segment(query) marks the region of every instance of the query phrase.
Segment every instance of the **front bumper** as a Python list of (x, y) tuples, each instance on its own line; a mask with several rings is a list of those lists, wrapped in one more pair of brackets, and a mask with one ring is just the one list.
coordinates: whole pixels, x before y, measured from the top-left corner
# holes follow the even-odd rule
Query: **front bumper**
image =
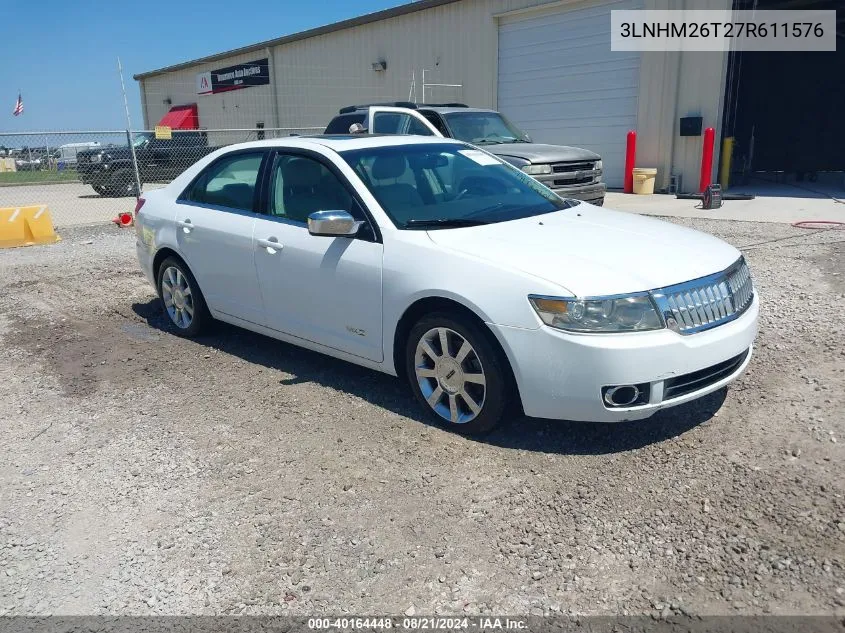
[[(544, 326), (537, 329), (516, 328), (489, 324), (511, 361), (525, 413), (533, 417), (601, 422), (617, 422), (647, 418), (660, 410), (699, 398), (732, 382), (743, 372), (751, 357), (750, 351), (757, 332), (759, 302), (755, 295), (752, 305), (738, 319), (706, 331), (684, 336), (670, 330), (625, 334), (572, 334)], [(746, 353), (750, 352), (733, 372), (713, 382), (704, 382), (701, 387), (683, 395), (667, 399), (663, 398), (665, 381), (709, 368)], [(650, 395), (647, 404), (625, 408), (609, 408), (602, 400), (603, 386), (650, 383)]]
[(604, 183), (598, 183), (594, 184), (589, 184), (573, 186), (557, 187), (550, 187), (559, 197), (581, 200), (599, 206), (603, 206), (603, 204), (607, 188)]

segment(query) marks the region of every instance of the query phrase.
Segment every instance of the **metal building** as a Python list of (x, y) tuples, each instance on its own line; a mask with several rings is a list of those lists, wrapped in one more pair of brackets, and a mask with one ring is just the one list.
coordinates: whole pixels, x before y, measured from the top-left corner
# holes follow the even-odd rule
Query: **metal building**
[[(701, 115), (705, 127), (714, 126), (720, 138), (729, 55), (721, 52), (612, 52), (610, 45), (610, 10), (628, 8), (669, 9), (694, 0), (421, 0), (399, 7), (135, 76), (140, 85), (145, 126), (155, 126), (175, 107), (196, 105), (197, 124), (203, 128), (289, 128), (293, 131), (320, 131), (342, 106), (354, 103), (414, 99), (422, 102), (461, 101), (473, 106), (497, 108), (539, 142), (580, 146), (602, 154), (608, 186), (622, 186), (626, 132), (632, 128), (638, 131), (637, 166), (658, 168), (657, 189), (669, 186), (670, 175), (679, 175), (686, 191), (698, 186), (702, 137), (679, 135), (679, 118)], [(731, 9), (732, 0), (695, 0), (695, 9)]]

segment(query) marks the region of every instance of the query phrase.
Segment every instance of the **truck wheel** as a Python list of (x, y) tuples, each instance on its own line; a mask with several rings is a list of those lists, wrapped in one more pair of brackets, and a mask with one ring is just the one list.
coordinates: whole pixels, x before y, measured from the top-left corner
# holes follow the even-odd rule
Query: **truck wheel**
[(102, 196), (106, 196), (108, 194), (108, 190), (105, 186), (101, 185), (92, 185), (92, 187), (96, 193), (97, 193)]
[(136, 196), (138, 195), (137, 187), (134, 179), (134, 175), (130, 169), (123, 168), (115, 170), (109, 182), (108, 188), (114, 195), (119, 197)]

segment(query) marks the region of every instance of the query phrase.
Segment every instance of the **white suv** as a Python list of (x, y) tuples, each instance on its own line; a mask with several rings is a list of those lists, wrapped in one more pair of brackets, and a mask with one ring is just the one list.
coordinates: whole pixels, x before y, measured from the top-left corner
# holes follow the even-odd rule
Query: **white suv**
[(159, 293), (177, 334), (195, 336), (214, 318), (370, 368), (403, 377), (426, 409), (461, 432), (478, 433), (491, 429), (513, 405), (531, 416), (609, 422), (645, 418), (662, 408), (695, 399), (735, 380), (748, 364), (757, 328), (758, 304), (746, 264), (737, 249), (714, 237), (664, 222), (563, 199), (515, 167), (482, 150), (451, 139), (407, 136), (325, 136), (271, 140), (225, 147), (204, 158), (163, 189), (149, 192), (137, 204), (137, 251), (142, 268)]

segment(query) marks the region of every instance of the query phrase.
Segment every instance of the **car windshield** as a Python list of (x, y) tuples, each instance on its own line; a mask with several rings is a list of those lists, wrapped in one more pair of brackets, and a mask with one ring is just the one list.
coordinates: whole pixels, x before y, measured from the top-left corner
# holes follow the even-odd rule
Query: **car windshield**
[(136, 135), (133, 141), (133, 145), (135, 148), (139, 148), (143, 147), (151, 140), (152, 136), (148, 134), (140, 134)]
[(502, 115), (496, 112), (455, 112), (444, 115), (453, 137), (459, 140), (477, 145), (522, 142), (529, 143), (530, 139)]
[(464, 144), (429, 143), (378, 147), (341, 152), (342, 156), (361, 179), (397, 227), (404, 229), (434, 229), (502, 222), (549, 213), (574, 206), (577, 202), (562, 199), (528, 175), (495, 157)]

